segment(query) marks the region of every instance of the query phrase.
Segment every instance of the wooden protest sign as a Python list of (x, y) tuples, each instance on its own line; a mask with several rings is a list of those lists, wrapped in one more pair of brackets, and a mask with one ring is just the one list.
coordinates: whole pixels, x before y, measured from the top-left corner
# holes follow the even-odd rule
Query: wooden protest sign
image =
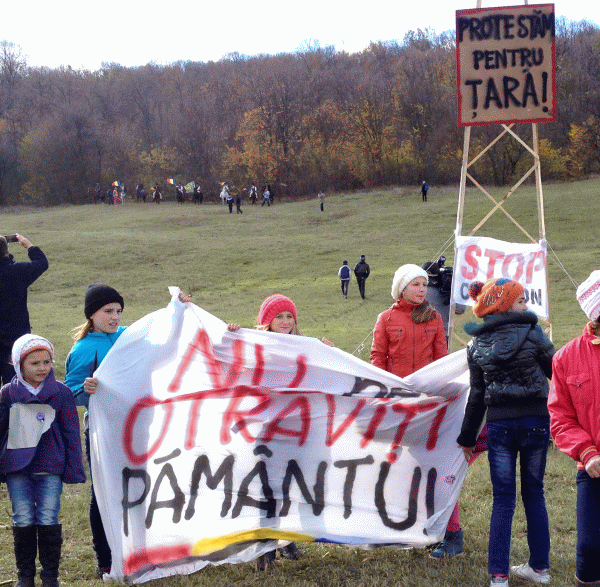
[(555, 37), (555, 23), (554, 4), (540, 4), (497, 8), (479, 8), (456, 11), (458, 126), (468, 126), (525, 122), (556, 122)]

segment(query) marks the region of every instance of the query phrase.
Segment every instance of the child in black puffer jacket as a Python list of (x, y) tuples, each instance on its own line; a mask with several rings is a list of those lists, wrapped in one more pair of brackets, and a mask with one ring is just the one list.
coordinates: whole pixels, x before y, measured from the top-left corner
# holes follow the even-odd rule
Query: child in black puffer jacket
[(548, 516), (545, 503), (543, 482), (549, 438), (549, 417), (547, 401), (554, 347), (537, 322), (537, 317), (527, 309), (523, 287), (517, 282), (501, 278), (472, 284), (469, 293), (475, 301), (474, 314), (484, 320), (483, 324), (468, 324), (464, 330), (474, 337), (467, 350), (471, 388), (460, 435), (457, 440), (469, 461), (481, 425), (487, 409), (488, 447), (491, 479), (493, 487), (493, 506), (490, 524), (488, 568), (492, 576), (491, 587), (508, 587), (511, 529), (516, 499), (516, 459), (520, 456), (521, 492), (526, 515), (530, 557), (527, 563), (510, 568), (513, 575), (541, 584), (549, 583), (549, 554), (550, 544)]

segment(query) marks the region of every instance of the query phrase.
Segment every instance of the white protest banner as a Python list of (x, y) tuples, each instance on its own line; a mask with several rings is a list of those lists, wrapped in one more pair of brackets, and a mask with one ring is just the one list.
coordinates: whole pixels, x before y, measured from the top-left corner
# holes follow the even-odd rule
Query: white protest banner
[(461, 10), (456, 11), (458, 126), (522, 122), (556, 122), (556, 94), (555, 23), (554, 4), (531, 5)]
[(546, 263), (546, 242), (527, 244), (504, 242), (493, 238), (465, 236), (456, 238), (456, 251), (453, 276), (452, 299), (456, 304), (474, 306), (474, 301), (470, 299), (468, 292), (470, 284), (474, 281), (480, 281), (485, 283), (488, 279), (504, 277), (518, 282), (524, 287), (528, 309), (543, 318), (548, 319), (548, 305)]
[(464, 350), (444, 358), (403, 380), (316, 339), (247, 329), (229, 333), (225, 323), (196, 306), (179, 302), (174, 288), (172, 303), (136, 322), (123, 333), (95, 373), (100, 383), (90, 402), (90, 425), (94, 487), (112, 555), (111, 578), (132, 583), (196, 571), (209, 564), (246, 562), (289, 541), (320, 541), (347, 544), (397, 543), (409, 547), (435, 543), (442, 538), (466, 472), (466, 462), (456, 443), (468, 394), (468, 372)]

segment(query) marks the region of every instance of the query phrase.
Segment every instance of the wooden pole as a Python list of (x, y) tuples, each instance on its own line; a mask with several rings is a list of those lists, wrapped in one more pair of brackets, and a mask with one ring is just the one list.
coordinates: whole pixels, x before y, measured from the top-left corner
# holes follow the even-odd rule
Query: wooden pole
[[(456, 226), (455, 231), (455, 240), (454, 257), (456, 260), (456, 238), (461, 235), (464, 210), (466, 187), (467, 171), (469, 159), (470, 140), (471, 132), (471, 126), (465, 128), (464, 135), (462, 161), (460, 180), (458, 205)], [(451, 295), (451, 301), (449, 310), (448, 333), (448, 350), (451, 351), (451, 347), (454, 331), (454, 318), (456, 305)]]

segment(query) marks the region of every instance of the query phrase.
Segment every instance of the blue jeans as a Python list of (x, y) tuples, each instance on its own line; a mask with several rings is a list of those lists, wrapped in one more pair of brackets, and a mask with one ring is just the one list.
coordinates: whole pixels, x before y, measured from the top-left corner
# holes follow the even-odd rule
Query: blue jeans
[(543, 483), (549, 439), (549, 417), (528, 416), (520, 418), (492, 421), (488, 421), (488, 453), (491, 480), (493, 488), (493, 506), (491, 515), (488, 560), (488, 569), (490, 574), (508, 574), (510, 563), (510, 548), (512, 525), (516, 499), (516, 467), (517, 455), (520, 455), (521, 494), (527, 522), (527, 536), (530, 553), (529, 564), (534, 569), (549, 569), (550, 534), (548, 516), (545, 501)]
[(89, 467), (90, 477), (91, 494), (89, 514), (90, 524), (92, 535), (93, 547), (96, 555), (98, 567), (103, 568), (110, 568), (112, 563), (112, 557), (109, 545), (106, 536), (94, 490), (91, 465), (91, 451), (89, 433), (89, 428), (84, 429), (85, 451)]
[(12, 508), (13, 526), (22, 527), (37, 525), (45, 526), (58, 524), (58, 516), (60, 509), (60, 501), (62, 490), (62, 481), (60, 476), (54, 475), (38, 475), (15, 473), (9, 473), (7, 477), (7, 486)]
[(592, 582), (600, 580), (600, 478), (592, 478), (584, 471), (578, 471), (577, 476), (577, 535), (576, 574), (577, 578), (584, 582)]

